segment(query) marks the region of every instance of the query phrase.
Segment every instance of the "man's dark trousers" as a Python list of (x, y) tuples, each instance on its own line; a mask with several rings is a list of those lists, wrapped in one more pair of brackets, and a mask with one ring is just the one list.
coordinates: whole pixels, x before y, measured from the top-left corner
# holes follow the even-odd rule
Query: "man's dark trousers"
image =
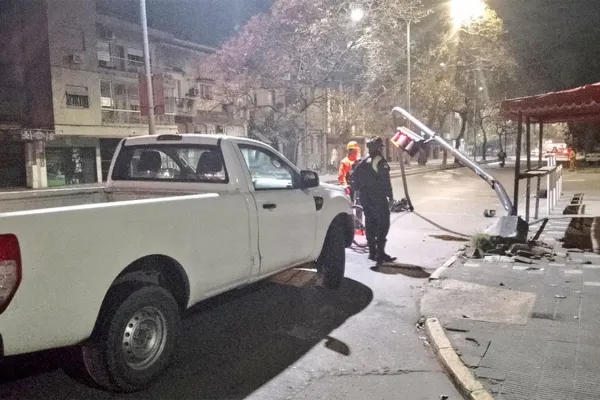
[(386, 240), (390, 227), (390, 213), (387, 198), (378, 196), (366, 196), (361, 193), (361, 202), (365, 215), (365, 220), (366, 236), (370, 251), (377, 257), (383, 256), (387, 239)]

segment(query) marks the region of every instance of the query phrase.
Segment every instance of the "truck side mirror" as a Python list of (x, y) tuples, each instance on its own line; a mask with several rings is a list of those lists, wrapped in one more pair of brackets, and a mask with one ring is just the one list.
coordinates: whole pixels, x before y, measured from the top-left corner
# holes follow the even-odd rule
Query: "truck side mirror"
[(300, 173), (300, 185), (302, 189), (308, 188), (315, 187), (319, 186), (320, 182), (319, 181), (319, 177), (317, 173), (313, 171), (307, 170), (301, 170)]

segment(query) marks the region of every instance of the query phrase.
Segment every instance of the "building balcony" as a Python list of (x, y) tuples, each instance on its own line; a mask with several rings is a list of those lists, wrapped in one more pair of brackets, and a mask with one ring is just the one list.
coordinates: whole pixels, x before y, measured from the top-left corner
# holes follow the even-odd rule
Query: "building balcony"
[[(102, 124), (126, 125), (145, 125), (149, 122), (147, 116), (142, 116), (139, 111), (131, 110), (112, 110), (104, 109), (102, 112)], [(155, 116), (155, 123), (158, 125), (175, 125), (175, 114), (167, 114)]]

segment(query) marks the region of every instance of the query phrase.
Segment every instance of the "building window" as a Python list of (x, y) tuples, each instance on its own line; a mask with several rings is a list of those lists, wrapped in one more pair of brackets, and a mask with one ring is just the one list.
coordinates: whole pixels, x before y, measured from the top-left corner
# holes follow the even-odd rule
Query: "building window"
[(137, 124), (141, 122), (139, 92), (139, 86), (138, 82), (116, 82), (105, 80), (100, 80), (100, 101), (102, 109), (102, 122), (107, 123), (132, 124)]
[(80, 108), (89, 108), (89, 100), (88, 91), (87, 87), (75, 86), (71, 86), (67, 85), (66, 90), (66, 103), (67, 107)]
[(144, 62), (144, 56), (142, 50), (134, 49), (129, 48), (127, 51), (128, 71), (138, 72), (139, 68), (143, 66)]
[(212, 89), (210, 85), (206, 84), (198, 84), (199, 94), (202, 99), (209, 100), (213, 99)]
[(123, 71), (125, 70), (125, 50), (123, 46), (115, 44), (104, 42), (99, 41), (97, 44), (97, 56), (99, 64), (98, 63), (99, 67), (110, 69), (115, 69)]
[(168, 113), (175, 113), (176, 111), (176, 105), (177, 101), (175, 92), (176, 88), (171, 88), (165, 87), (164, 90), (165, 112)]
[(104, 108), (113, 108), (112, 82), (103, 80), (100, 81), (101, 103), (101, 107)]

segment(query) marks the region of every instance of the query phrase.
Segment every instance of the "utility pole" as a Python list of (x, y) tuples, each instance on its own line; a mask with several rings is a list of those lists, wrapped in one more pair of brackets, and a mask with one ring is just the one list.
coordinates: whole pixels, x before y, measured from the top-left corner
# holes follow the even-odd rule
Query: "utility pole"
[[(411, 63), (410, 56), (411, 58), (410, 41), (410, 21), (406, 21), (407, 23), (407, 87), (407, 105), (410, 114), (411, 104), (411, 93), (410, 89), (411, 81)], [(400, 158), (400, 166), (404, 192), (410, 211), (415, 211), (409, 194), (408, 187), (405, 170), (405, 159), (406, 155), (404, 150), (398, 149)]]
[(407, 40), (407, 109), (410, 114), (411, 110), (411, 36), (410, 25), (411, 21), (409, 19), (407, 22), (407, 34), (406, 32)]
[(141, 22), (143, 34), (144, 58), (148, 103), (148, 119), (149, 135), (155, 135), (155, 117), (154, 112), (155, 112), (153, 92), (152, 77), (149, 50), (148, 29), (147, 25), (146, 4), (146, 0), (140, 0)]

